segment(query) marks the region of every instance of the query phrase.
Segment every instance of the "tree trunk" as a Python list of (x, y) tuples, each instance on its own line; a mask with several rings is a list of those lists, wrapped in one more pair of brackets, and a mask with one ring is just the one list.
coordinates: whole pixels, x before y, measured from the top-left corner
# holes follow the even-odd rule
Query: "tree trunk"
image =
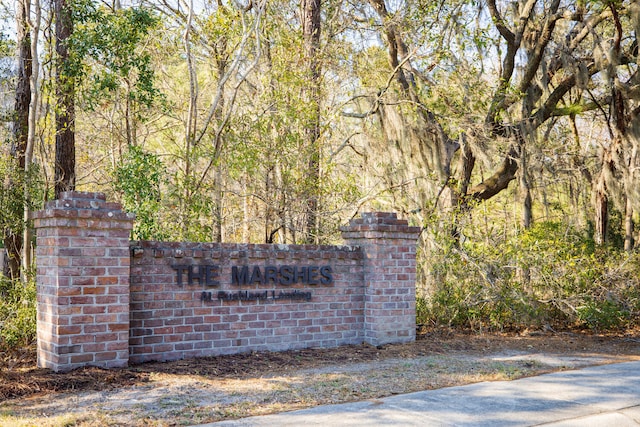
[[(521, 162), (519, 174), (519, 179), (520, 191), (522, 198), (522, 226), (525, 231), (531, 228), (533, 215), (532, 212), (532, 200), (529, 180), (528, 167), (528, 158), (525, 146), (521, 147)], [(524, 284), (529, 284), (531, 279), (531, 272), (529, 267), (525, 266), (520, 266), (517, 270), (520, 282)]]
[(633, 218), (634, 211), (631, 199), (627, 197), (626, 200), (625, 218), (624, 225), (625, 229), (625, 233), (624, 250), (628, 252), (632, 251), (635, 245), (634, 236), (635, 226)]
[(223, 205), (224, 201), (223, 182), (223, 173), (221, 164), (217, 164), (215, 171), (214, 191), (213, 200), (214, 211), (213, 214), (213, 242), (222, 243), (224, 239), (223, 220)]
[(321, 68), (318, 53), (320, 43), (321, 21), (321, 0), (302, 0), (302, 20), (304, 43), (310, 81), (306, 89), (306, 98), (311, 107), (306, 127), (306, 142), (308, 149), (308, 174), (309, 184), (306, 190), (307, 194), (307, 214), (305, 236), (305, 240), (310, 243), (318, 242), (318, 214), (319, 200), (320, 154), (319, 140), (320, 136), (320, 100)]
[(3, 241), (7, 256), (6, 263), (0, 267), (3, 268), (3, 274), (10, 279), (15, 279), (19, 277), (20, 273), (22, 242), (22, 236), (10, 230), (6, 229), (4, 231), (4, 237)]
[(56, 24), (55, 28), (56, 38), (57, 67), (56, 84), (56, 142), (55, 165), (55, 198), (58, 198), (61, 192), (74, 190), (76, 181), (75, 168), (75, 106), (74, 102), (75, 88), (74, 78), (66, 68), (69, 58), (69, 53), (67, 44), (73, 30), (73, 25), (70, 7), (67, 0), (55, 0), (55, 16)]
[(28, 136), (25, 151), (24, 171), (25, 173), (25, 184), (23, 188), (24, 199), (23, 214), (23, 222), (25, 226), (23, 237), (23, 249), (22, 264), (24, 273), (23, 278), (24, 281), (28, 280), (28, 274), (32, 268), (33, 250), (32, 240), (33, 236), (33, 230), (31, 222), (31, 208), (32, 204), (31, 197), (31, 184), (32, 174), (30, 169), (33, 162), (33, 155), (36, 137), (36, 127), (38, 114), (39, 96), (38, 88), (39, 74), (39, 58), (38, 51), (42, 9), (40, 0), (33, 0), (33, 9), (29, 23), (32, 32), (30, 49), (31, 61), (30, 89), (31, 93), (28, 117)]
[[(16, 18), (17, 30), (17, 49), (18, 61), (13, 123), (13, 136), (11, 150), (11, 155), (15, 162), (16, 169), (22, 174), (25, 169), (25, 156), (27, 147), (29, 127), (29, 108), (31, 101), (31, 81), (32, 71), (31, 36), (28, 23), (30, 9), (28, 0), (18, 1)], [(20, 230), (4, 229), (3, 234), (4, 245), (7, 251), (8, 260), (4, 274), (13, 279), (19, 277), (22, 257), (23, 239), (24, 228)], [(11, 186), (16, 185), (11, 179), (6, 185)]]
[(250, 223), (249, 223), (251, 216), (247, 183), (248, 179), (248, 174), (245, 172), (243, 175), (241, 182), (242, 192), (243, 213), (242, 230), (242, 241), (246, 243), (250, 243)]
[(523, 198), (522, 205), (523, 212), (522, 213), (522, 227), (525, 229), (529, 229), (532, 224), (532, 200), (529, 179), (528, 174), (526, 149), (523, 147), (521, 155), (520, 185), (520, 190)]
[(604, 245), (607, 240), (608, 218), (608, 199), (604, 175), (602, 171), (595, 189), (595, 231), (594, 240), (597, 245)]
[(12, 155), (16, 160), (20, 170), (24, 170), (25, 164), (25, 153), (28, 139), (29, 119), (29, 107), (31, 100), (31, 92), (30, 81), (32, 73), (31, 42), (31, 36), (29, 31), (27, 22), (29, 10), (28, 0), (23, 0), (18, 3), (17, 23), (18, 49), (18, 62), (17, 79), (15, 97), (13, 131), (13, 138)]

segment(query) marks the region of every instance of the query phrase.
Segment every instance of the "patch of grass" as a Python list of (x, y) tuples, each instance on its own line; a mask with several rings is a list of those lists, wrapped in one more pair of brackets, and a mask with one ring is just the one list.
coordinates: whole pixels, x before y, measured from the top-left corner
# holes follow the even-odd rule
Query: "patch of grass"
[(212, 412), (215, 414), (216, 418), (221, 420), (228, 419), (235, 419), (249, 416), (254, 415), (255, 405), (253, 402), (242, 401), (222, 406), (217, 406)]
[(50, 417), (46, 416), (29, 418), (18, 417), (13, 415), (0, 414), (0, 427), (7, 427), (75, 427), (79, 426), (88, 427), (93, 425), (97, 426), (101, 424), (89, 424), (90, 420), (85, 416), (77, 414), (66, 414)]

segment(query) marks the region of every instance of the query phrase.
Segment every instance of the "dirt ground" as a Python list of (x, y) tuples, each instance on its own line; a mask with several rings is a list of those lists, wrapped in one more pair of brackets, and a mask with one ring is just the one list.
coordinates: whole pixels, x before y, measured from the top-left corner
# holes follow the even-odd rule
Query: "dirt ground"
[(19, 354), (3, 354), (0, 363), (0, 426), (166, 426), (189, 425), (304, 408), (323, 404), (380, 398), (388, 395), (484, 381), (508, 380), (560, 370), (592, 365), (640, 359), (640, 331), (603, 335), (593, 333), (537, 331), (514, 334), (486, 334), (437, 329), (422, 332), (415, 343), (377, 347), (365, 345), (340, 347), (335, 349), (314, 349), (276, 353), (256, 353), (163, 363), (151, 363), (113, 370), (88, 368), (60, 374), (36, 368), (33, 350)]

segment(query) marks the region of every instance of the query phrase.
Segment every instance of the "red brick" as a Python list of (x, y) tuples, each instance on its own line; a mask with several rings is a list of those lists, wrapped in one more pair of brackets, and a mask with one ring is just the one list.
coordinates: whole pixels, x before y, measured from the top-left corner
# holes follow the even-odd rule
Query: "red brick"
[(74, 296), (70, 298), (70, 304), (76, 305), (89, 304), (94, 304), (95, 300), (96, 299), (92, 296)]
[(81, 288), (79, 287), (62, 287), (58, 288), (58, 295), (63, 296), (74, 296), (81, 295)]
[[(157, 335), (153, 336), (143, 337), (143, 342), (145, 345), (163, 343), (164, 341), (164, 337), (160, 335)], [(153, 351), (153, 347), (148, 347), (148, 351)]]
[(58, 326), (56, 332), (56, 334), (61, 335), (80, 334), (82, 331), (82, 327), (83, 326), (75, 324), (77, 325), (65, 326)]
[[(82, 306), (82, 313), (86, 315), (93, 314), (103, 313), (105, 312), (107, 308), (106, 306), (92, 305), (84, 305), (86, 306)], [(79, 308), (81, 307), (76, 307)]]
[[(94, 359), (96, 362), (103, 361), (110, 361), (118, 359), (118, 353), (114, 351), (110, 351), (112, 352), (104, 352), (98, 353), (96, 354)], [(126, 364), (126, 361), (123, 361), (124, 364)]]
[(121, 341), (110, 342), (106, 342), (106, 350), (109, 351), (118, 351), (128, 353), (128, 348), (129, 346), (128, 341), (119, 340)]
[(102, 333), (106, 332), (107, 328), (107, 325), (103, 324), (92, 324), (90, 325), (84, 325), (83, 328), (83, 333), (86, 334), (91, 334)]
[(71, 364), (78, 364), (82, 363), (93, 362), (94, 360), (94, 355), (90, 353), (84, 353), (86, 354), (76, 355), (72, 355), (69, 360)]
[(108, 325), (108, 330), (112, 332), (123, 331), (128, 331), (129, 329), (129, 324), (125, 323), (113, 323)]
[(107, 348), (106, 347), (105, 343), (100, 342), (102, 343), (89, 343), (83, 344), (82, 349), (84, 353), (94, 353), (103, 351)]
[(96, 313), (95, 318), (96, 323), (117, 323), (118, 319), (117, 314), (97, 314)]
[(105, 289), (104, 287), (86, 286), (82, 288), (82, 294), (85, 295), (101, 295), (105, 293)]
[(118, 302), (119, 298), (118, 296), (108, 295), (98, 295), (96, 296), (95, 297), (95, 303), (98, 304), (113, 304)]
[(182, 326), (177, 326), (172, 329), (174, 329), (174, 333), (190, 333), (198, 329), (194, 329), (201, 325), (184, 325)]

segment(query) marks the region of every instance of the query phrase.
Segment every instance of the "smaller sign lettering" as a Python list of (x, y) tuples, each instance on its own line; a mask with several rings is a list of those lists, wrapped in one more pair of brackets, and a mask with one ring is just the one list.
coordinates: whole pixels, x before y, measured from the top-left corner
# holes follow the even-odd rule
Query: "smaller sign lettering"
[(312, 293), (310, 292), (296, 290), (290, 291), (280, 291), (273, 290), (269, 291), (262, 291), (258, 292), (244, 291), (230, 292), (220, 291), (216, 293), (213, 292), (203, 291), (200, 300), (207, 302), (212, 302), (214, 298), (220, 301), (247, 301), (270, 300), (301, 300), (310, 301), (312, 298)]

